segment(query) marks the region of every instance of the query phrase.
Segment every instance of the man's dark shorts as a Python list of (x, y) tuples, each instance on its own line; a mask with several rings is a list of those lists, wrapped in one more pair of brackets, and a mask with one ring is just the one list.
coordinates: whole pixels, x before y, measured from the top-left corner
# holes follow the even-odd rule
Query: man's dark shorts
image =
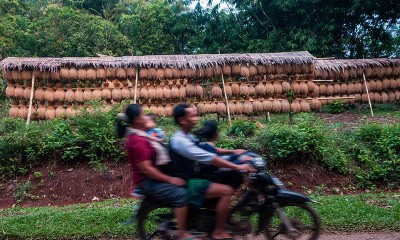
[(182, 207), (187, 205), (188, 201), (188, 197), (187, 189), (180, 187), (167, 183), (149, 179), (140, 183), (138, 187), (140, 188), (143, 194), (171, 207), (176, 208)]

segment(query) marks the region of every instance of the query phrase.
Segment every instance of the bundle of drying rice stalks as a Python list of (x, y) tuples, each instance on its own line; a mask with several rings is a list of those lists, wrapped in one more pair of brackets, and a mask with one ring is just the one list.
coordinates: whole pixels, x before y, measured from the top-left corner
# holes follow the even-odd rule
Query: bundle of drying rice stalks
[(395, 102), (396, 100), (395, 92), (391, 91), (389, 92), (388, 93), (388, 102)]
[(272, 108), (273, 112), (278, 113), (280, 113), (282, 110), (282, 105), (280, 101), (276, 99), (274, 99), (272, 103)]
[(151, 104), (150, 107), (150, 112), (155, 115), (158, 115), (158, 109), (156, 105), (155, 104)]
[(151, 99), (156, 99), (157, 95), (156, 89), (155, 89), (154, 85), (152, 85), (148, 87), (148, 98)]
[(40, 102), (38, 103), (37, 114), (37, 118), (40, 119), (45, 119), (46, 108), (42, 102)]
[(303, 98), (300, 102), (301, 111), (304, 112), (309, 112), (311, 109), (310, 103), (308, 101), (304, 99)]
[(225, 91), (228, 98), (232, 97), (233, 96), (232, 92), (232, 88), (227, 81), (226, 83), (225, 81)]
[(377, 84), (376, 86), (376, 81), (372, 80), (371, 80), (367, 82), (368, 90), (372, 92), (376, 90)]
[(204, 102), (199, 102), (197, 106), (196, 107), (199, 115), (203, 115), (207, 113), (206, 110), (206, 106)]
[(382, 89), (385, 90), (389, 89), (390, 83), (389, 79), (386, 78), (382, 80)]
[(173, 108), (171, 104), (169, 103), (167, 103), (165, 107), (165, 115), (169, 117), (173, 115)]
[(310, 108), (314, 111), (318, 111), (320, 110), (322, 106), (321, 101), (317, 98), (313, 98), (310, 103)]
[(349, 82), (347, 85), (348, 94), (349, 93), (355, 93), (355, 83), (353, 82)]
[[(130, 98), (131, 94), (130, 90), (128, 86), (128, 84), (126, 81), (124, 84), (123, 82), (123, 87), (121, 91), (121, 95), (122, 99), (126, 99)], [(96, 89), (97, 88), (95, 88), (92, 94), (93, 96), (94, 97)], [(101, 97), (101, 91), (100, 93), (100, 99)]]
[(376, 82), (376, 91), (382, 91), (383, 90), (383, 86), (382, 81), (378, 80), (374, 81)]
[(182, 100), (186, 99), (186, 89), (185, 87), (181, 85), (179, 89), (179, 98)]
[(31, 88), (31, 84), (29, 83), (27, 83), (25, 87), (26, 88), (23, 88), (22, 98), (27, 99), (31, 98), (30, 97)]
[(87, 70), (83, 68), (79, 68), (81, 69), (78, 69), (78, 79), (84, 80), (87, 79)]
[(208, 110), (206, 111), (209, 113), (216, 113), (217, 107), (217, 106), (215, 102), (210, 102), (207, 107)]
[(346, 94), (349, 93), (348, 88), (348, 87), (347, 83), (344, 82), (340, 84), (340, 91), (342, 94)]
[(24, 118), (27, 118), (28, 113), (28, 109), (26, 105), (26, 102), (22, 101), (19, 107), (18, 112), (18, 117), (26, 119)]
[(163, 96), (163, 98), (170, 99), (172, 94), (171, 93), (171, 88), (170, 90), (169, 86), (164, 86), (162, 90)]
[(7, 85), (5, 92), (7, 97), (14, 97), (15, 91), (15, 87), (12, 82), (8, 82)]
[(163, 87), (161, 85), (157, 85), (159, 86), (155, 87), (156, 94), (155, 98), (161, 100), (163, 99)]
[(147, 79), (153, 79), (151, 80), (157, 79), (157, 69), (155, 67), (151, 67), (147, 69)]
[(249, 90), (248, 95), (252, 97), (255, 96), (256, 92), (256, 91), (252, 84), (249, 84), (249, 89), (248, 87)]
[(233, 64), (231, 70), (232, 68), (232, 75), (241, 75), (241, 68), (240, 64)]
[(32, 78), (32, 72), (28, 70), (23, 70), (21, 73), (21, 79), (24, 80), (31, 80)]
[(17, 81), (17, 84), (14, 90), (14, 96), (17, 98), (23, 98), (23, 89), (24, 91), (22, 84), (23, 83), (19, 81), (18, 83)]
[(396, 101), (400, 101), (400, 91), (398, 90), (396, 91), (395, 92), (395, 97)]
[(73, 102), (74, 100), (75, 94), (72, 89), (72, 85), (71, 84), (67, 84), (66, 86), (67, 88), (67, 92), (66, 90), (65, 95), (64, 97), (67, 102)]
[(281, 85), (282, 85), (282, 91), (283, 93), (287, 93), (290, 89), (290, 83), (287, 81), (283, 81)]
[[(361, 95), (361, 101), (364, 103), (368, 103), (368, 94), (364, 93)], [(374, 101), (374, 94), (370, 94), (371, 101)]]
[(19, 106), (18, 108), (17, 102), (13, 101), (12, 100), (10, 107), (9, 112), (8, 112), (10, 117), (17, 118), (18, 116)]
[(244, 107), (243, 103), (239, 100), (237, 100), (235, 106), (236, 104), (235, 108), (237, 116), (238, 115), (240, 115), (244, 113)]
[(164, 74), (165, 79), (172, 79), (173, 77), (173, 69), (169, 67), (167, 67), (166, 69), (165, 67)]
[(226, 76), (228, 77), (232, 75), (232, 69), (230, 65), (224, 65), (222, 68), (222, 73)]
[(250, 65), (249, 68), (249, 77), (252, 76), (256, 76), (258, 73), (257, 67), (254, 65)]
[(226, 114), (227, 111), (225, 103), (224, 103), (220, 101), (219, 100), (216, 106), (216, 111), (219, 115), (223, 115)]
[(389, 80), (389, 89), (396, 89), (397, 88), (397, 84), (396, 79), (392, 78)]
[(274, 91), (274, 93), (278, 95), (282, 94), (282, 85), (278, 82), (280, 81), (274, 81), (273, 85)]
[(77, 85), (77, 88), (74, 95), (74, 99), (79, 102), (82, 102), (83, 100), (83, 91), (80, 85)]
[(195, 93), (197, 97), (202, 98), (203, 98), (204, 92), (202, 86), (199, 84), (198, 83), (195, 87)]
[(300, 86), (300, 94), (305, 95), (307, 95), (309, 91), (307, 84), (306, 85), (305, 81), (301, 81)]
[(55, 117), (62, 118), (64, 118), (66, 116), (65, 113), (65, 109), (62, 103), (58, 103), (58, 104), (55, 110)]
[(228, 104), (229, 110), (231, 114), (237, 114), (236, 108), (236, 104), (232, 101), (229, 101)]
[(326, 84), (320, 84), (319, 87), (319, 94), (322, 95), (326, 95), (327, 93), (327, 88)]
[(165, 72), (163, 68), (158, 68), (156, 71), (156, 79), (161, 80), (165, 79)]
[(257, 68), (258, 74), (263, 75), (267, 74), (267, 67), (264, 65), (261, 64), (257, 65)]
[(382, 103), (386, 103), (389, 102), (389, 98), (387, 93), (385, 92), (381, 92), (381, 101)]
[(265, 85), (266, 95), (270, 96), (274, 95), (274, 88), (273, 84), (269, 81), (267, 81)]
[(148, 69), (146, 68), (140, 68), (139, 71), (139, 78), (142, 79), (148, 79)]
[(349, 105), (350, 104), (354, 104), (356, 101), (355, 96), (351, 94), (352, 95), (348, 95), (348, 97), (350, 97), (348, 100)]
[(333, 90), (334, 88), (333, 93), (336, 94), (341, 94), (341, 85), (339, 83), (335, 83), (333, 86)]
[(272, 100), (270, 100), (264, 99), (262, 102), (263, 111), (268, 112), (273, 110)]
[(312, 80), (308, 80), (307, 83), (308, 89), (310, 92), (314, 92), (315, 90), (316, 85)]
[(245, 81), (241, 81), (240, 86), (240, 95), (245, 96), (247, 96), (249, 93), (249, 88), (246, 83)]
[(297, 99), (293, 101), (290, 105), (291, 108), (294, 113), (298, 113), (301, 112), (301, 107), (299, 99)]
[(68, 79), (75, 80), (79, 79), (78, 78), (78, 71), (75, 67), (71, 67), (68, 72)]
[(17, 70), (12, 70), (11, 73), (11, 79), (15, 80), (17, 81), (22, 80), (21, 72)]
[[(92, 92), (90, 88), (90, 85), (87, 85), (83, 93), (83, 100), (86, 101), (90, 101), (92, 98)], [(121, 91), (118, 83), (115, 84), (116, 85), (118, 84), (118, 87), (114, 87), (112, 94), (113, 99), (116, 100), (120, 100), (121, 98)], [(115, 90), (115, 94), (114, 92)]]
[(39, 83), (37, 88), (36, 89), (34, 94), (34, 98), (39, 101), (45, 100), (44, 99), (45, 92), (44, 89), (42, 87), (42, 85), (43, 84)]
[[(397, 88), (400, 88), (400, 78), (397, 78), (396, 80)], [(399, 66), (399, 68), (400, 68), (400, 67)]]
[(127, 73), (126, 69), (122, 68), (118, 68), (116, 71), (116, 77), (122, 79), (126, 79), (127, 77)]
[(264, 96), (266, 93), (266, 88), (264, 84), (263, 85), (261, 78), (258, 82), (258, 83), (255, 88), (256, 95), (259, 96)]
[(59, 84), (56, 85), (57, 88), (54, 94), (55, 101), (56, 100), (63, 101), (65, 98), (65, 93), (63, 87), (63, 85), (59, 83)]
[(108, 83), (104, 83), (104, 86), (101, 92), (101, 98), (104, 100), (111, 100), (112, 98), (111, 90), (109, 89), (109, 85)]
[(222, 96), (222, 90), (218, 83), (214, 83), (214, 84), (211, 91), (212, 97), (217, 98), (221, 98)]
[(165, 113), (165, 109), (161, 104), (157, 106), (157, 112), (158, 116), (165, 116), (166, 114)]
[(236, 80), (235, 79), (232, 83), (231, 87), (232, 89), (232, 94), (236, 96), (239, 95), (240, 95), (240, 87)]
[(335, 91), (334, 88), (335, 87), (331, 84), (328, 84), (327, 87), (327, 91), (326, 89), (327, 95), (333, 95)]
[(192, 83), (188, 83), (188, 85), (186, 85), (186, 95), (190, 97), (192, 97), (196, 95), (196, 88)]
[(289, 101), (286, 99), (282, 99), (280, 103), (281, 103), (281, 111), (282, 113), (286, 113), (290, 112), (290, 107), (291, 109)]
[(248, 114), (249, 115), (253, 113), (253, 106), (249, 100), (246, 100), (243, 105), (243, 112), (244, 114)]
[(357, 102), (361, 102), (362, 98), (361, 94), (357, 93), (355, 94), (354, 95), (356, 103)]
[(129, 66), (126, 70), (127, 77), (132, 79), (135, 78), (136, 78), (136, 68), (130, 67)]
[(259, 100), (255, 100), (253, 103), (253, 109), (255, 113), (258, 113), (263, 112), (264, 109), (263, 106), (262, 102)]
[(53, 103), (48, 103), (48, 105), (46, 109), (45, 115), (45, 119), (48, 120), (55, 118), (55, 109), (53, 105), (51, 104)]
[(295, 94), (300, 94), (301, 90), (300, 84), (295, 80), (293, 80), (292, 85), (293, 90)]
[(55, 92), (54, 92), (52, 84), (48, 84), (46, 89), (45, 92), (44, 98), (49, 102), (53, 102), (55, 99)]

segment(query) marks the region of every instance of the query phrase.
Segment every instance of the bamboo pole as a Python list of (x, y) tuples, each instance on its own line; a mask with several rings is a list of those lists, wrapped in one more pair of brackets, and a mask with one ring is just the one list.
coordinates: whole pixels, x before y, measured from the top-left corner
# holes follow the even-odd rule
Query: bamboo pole
[(368, 88), (366, 80), (365, 73), (363, 73), (363, 78), (365, 86), (365, 87), (367, 94), (369, 105), (372, 117), (374, 117), (374, 115), (373, 111), (370, 97)]
[(135, 83), (134, 98), (134, 104), (136, 104), (137, 100), (137, 88), (138, 82), (139, 68), (137, 68), (136, 75)]
[(229, 124), (231, 125), (231, 121), (230, 110), (229, 106), (228, 101), (225, 85), (224, 76), (221, 68), (221, 76), (223, 88), (226, 104), (228, 119)]
[(35, 78), (33, 74), (32, 78), (31, 89), (30, 97), (29, 106), (27, 119), (26, 126), (29, 126), (30, 123), (30, 119), (32, 111), (32, 106), (34, 94), (34, 84)]

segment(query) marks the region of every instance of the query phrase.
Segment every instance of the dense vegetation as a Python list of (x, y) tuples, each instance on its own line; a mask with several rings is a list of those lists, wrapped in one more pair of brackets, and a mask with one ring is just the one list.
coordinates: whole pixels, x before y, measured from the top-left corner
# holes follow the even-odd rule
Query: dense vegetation
[(241, 52), (266, 52), (306, 50), (319, 57), (329, 56), (358, 58), (379, 57), (400, 57), (400, 2), (396, 0), (363, 1), (355, 0), (338, 1), (308, 0), (265, 0), (261, 1), (235, 0), (209, 1), (209, 5), (205, 6), (194, 0), (175, 0), (171, 1), (161, 0), (113, 0), (109, 1), (77, 0), (0, 0), (0, 60), (9, 56), (94, 56), (98, 53), (112, 55), (216, 53)]
[[(318, 164), (344, 174), (350, 174), (356, 177), (359, 187), (372, 187), (378, 182), (385, 182), (390, 187), (400, 187), (400, 123), (392, 124), (380, 124), (361, 122), (354, 129), (335, 124), (325, 124), (314, 115), (308, 113), (294, 116), (294, 125), (289, 125), (287, 116), (276, 116), (277, 120), (267, 123), (265, 128), (258, 128), (255, 123), (248, 120), (235, 120), (231, 126), (221, 123), (221, 137), (217, 145), (226, 148), (242, 148), (251, 149), (261, 153), (267, 158), (270, 164), (288, 164), (293, 161), (305, 164)], [(116, 113), (122, 110), (123, 104), (117, 105), (108, 113), (103, 113), (96, 108), (101, 107), (100, 103), (94, 103), (80, 116), (67, 119), (57, 119), (41, 122), (34, 122), (27, 128), (23, 119), (1, 118), (0, 123), (0, 179), (5, 179), (16, 174), (24, 174), (32, 167), (44, 161), (88, 161), (95, 169), (104, 170), (107, 161), (118, 163), (124, 159), (121, 140), (116, 137), (114, 124)], [(160, 127), (167, 130), (168, 137), (177, 129), (171, 118), (160, 118), (159, 123)], [(203, 120), (213, 118), (213, 115), (207, 115)]]

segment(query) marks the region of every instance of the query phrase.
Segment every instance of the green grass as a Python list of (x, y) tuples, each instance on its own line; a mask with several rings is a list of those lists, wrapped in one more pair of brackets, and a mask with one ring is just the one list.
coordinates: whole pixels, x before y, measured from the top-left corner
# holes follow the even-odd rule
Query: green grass
[[(133, 207), (137, 202), (127, 199), (120, 199), (118, 200), (110, 200), (105, 202), (73, 205), (62, 207), (33, 207), (27, 208), (17, 207), (8, 209), (0, 210), (0, 239), (17, 238), (49, 239), (72, 238), (80, 239), (84, 238), (107, 237), (123, 237), (132, 236), (136, 233), (134, 225), (125, 226), (124, 223), (129, 217), (133, 211)], [(336, 196), (318, 196), (313, 198), (322, 204), (313, 204), (320, 216), (325, 230), (334, 231), (400, 231), (400, 195), (388, 194), (362, 194), (358, 195)]]

